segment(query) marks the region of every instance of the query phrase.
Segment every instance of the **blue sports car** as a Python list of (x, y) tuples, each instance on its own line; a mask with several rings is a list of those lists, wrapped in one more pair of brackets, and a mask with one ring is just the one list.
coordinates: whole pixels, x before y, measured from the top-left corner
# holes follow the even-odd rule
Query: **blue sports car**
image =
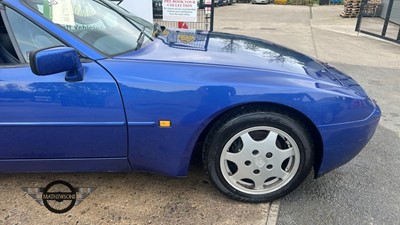
[(249, 202), (265, 202), (284, 196), (299, 186), (313, 167), (316, 178), (346, 163), (360, 152), (373, 135), (382, 113), (377, 105), (351, 77), (328, 65), (302, 54), (263, 40), (236, 35), (214, 32), (172, 30), (149, 23), (125, 11), (107, 0), (0, 0), (0, 172), (84, 172), (107, 171), (147, 171), (173, 176), (186, 176), (191, 159), (198, 156), (202, 158), (205, 170), (213, 184), (224, 194), (234, 199)]

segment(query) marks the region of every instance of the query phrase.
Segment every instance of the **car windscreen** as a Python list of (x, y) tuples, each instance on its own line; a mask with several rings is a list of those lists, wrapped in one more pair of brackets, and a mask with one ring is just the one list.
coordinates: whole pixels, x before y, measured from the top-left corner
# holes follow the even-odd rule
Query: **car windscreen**
[(112, 56), (135, 50), (147, 44), (152, 41), (151, 36), (151, 23), (141, 20), (134, 16), (120, 9), (113, 3), (97, 0), (23, 0), (32, 8), (54, 23), (59, 25), (82, 40), (89, 45), (106, 55)]

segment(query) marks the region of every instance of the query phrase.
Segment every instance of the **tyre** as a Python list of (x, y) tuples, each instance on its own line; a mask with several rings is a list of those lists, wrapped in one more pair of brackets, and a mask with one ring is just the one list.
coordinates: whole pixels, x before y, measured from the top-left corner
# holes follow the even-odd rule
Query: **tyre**
[(310, 172), (314, 157), (311, 140), (306, 127), (297, 118), (293, 118), (283, 112), (275, 111), (247, 111), (231, 116), (216, 124), (206, 139), (203, 156), (206, 172), (214, 185), (225, 195), (236, 200), (255, 203), (271, 201), (288, 194), (301, 184)]

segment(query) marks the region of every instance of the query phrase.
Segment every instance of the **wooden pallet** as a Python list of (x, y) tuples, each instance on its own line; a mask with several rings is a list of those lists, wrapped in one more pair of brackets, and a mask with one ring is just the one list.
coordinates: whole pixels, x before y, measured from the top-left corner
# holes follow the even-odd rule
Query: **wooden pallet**
[(349, 7), (360, 7), (361, 4), (359, 3), (347, 3), (345, 4), (344, 5), (344, 6)]
[(356, 14), (360, 13), (360, 10), (343, 10), (343, 12), (341, 13), (346, 14)]
[[(339, 15), (343, 18), (352, 18), (357, 17), (360, 12), (361, 4), (362, 4), (362, 0), (344, 0), (344, 9), (342, 13)], [(382, 0), (368, 0), (368, 4), (365, 5), (363, 11), (363, 16), (376, 16), (376, 13), (380, 5)]]
[[(343, 18), (352, 18), (357, 17), (360, 12), (360, 8), (361, 6), (362, 0), (344, 0), (344, 9), (342, 13), (339, 15)], [(376, 0), (372, 0), (374, 1)]]
[(358, 13), (345, 13), (343, 12), (339, 15), (343, 18), (354, 18), (358, 16)]
[(346, 6), (343, 8), (348, 9), (360, 9), (361, 6)]
[(363, 11), (363, 16), (368, 17), (374, 17), (378, 16), (377, 13), (379, 8), (381, 4), (379, 3), (368, 3), (368, 4), (364, 6)]

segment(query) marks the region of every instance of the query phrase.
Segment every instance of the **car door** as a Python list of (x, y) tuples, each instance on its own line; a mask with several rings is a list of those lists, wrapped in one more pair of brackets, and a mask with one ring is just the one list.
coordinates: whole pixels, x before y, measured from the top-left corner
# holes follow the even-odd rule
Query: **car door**
[[(100, 161), (107, 159), (127, 159), (127, 131), (123, 106), (118, 86), (111, 75), (94, 61), (86, 59), (81, 60), (85, 70), (83, 82), (69, 82), (65, 80), (65, 72), (44, 76), (37, 76), (33, 74), (29, 65), (28, 53), (35, 50), (64, 44), (14, 10), (6, 8), (1, 10), (0, 31), (0, 171), (6, 170), (7, 162), (21, 162), (22, 168), (13, 167), (12, 171), (27, 171), (68, 170), (73, 171), (86, 170), (96, 170), (94, 166), (89, 168), (87, 162)], [(77, 168), (69, 169), (65, 160), (72, 162), (82, 161), (82, 169)], [(64, 162), (64, 167), (59, 167), (56, 162), (45, 168), (38, 164), (50, 161)], [(109, 167), (103, 167), (104, 170), (115, 170), (111, 167), (119, 160), (114, 160)], [(128, 169), (128, 163), (122, 163), (118, 165), (123, 169)]]

